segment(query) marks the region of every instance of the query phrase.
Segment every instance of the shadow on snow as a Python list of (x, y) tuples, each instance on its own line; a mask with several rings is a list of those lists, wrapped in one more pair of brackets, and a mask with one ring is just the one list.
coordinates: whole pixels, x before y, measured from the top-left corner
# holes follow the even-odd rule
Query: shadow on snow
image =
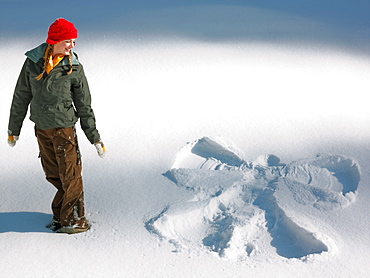
[(42, 213), (38, 212), (2, 212), (0, 215), (0, 233), (16, 232), (21, 233), (50, 233), (51, 231), (45, 227), (52, 218), (51, 214)]

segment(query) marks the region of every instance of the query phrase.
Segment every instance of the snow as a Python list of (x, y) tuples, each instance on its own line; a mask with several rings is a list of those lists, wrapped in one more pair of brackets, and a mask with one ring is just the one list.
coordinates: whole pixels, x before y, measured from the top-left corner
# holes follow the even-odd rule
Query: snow
[[(274, 1), (171, 1), (78, 1), (60, 10), (60, 3), (0, 0), (0, 68), (3, 100), (0, 104), (0, 124), (4, 132), (3, 151), (0, 161), (1, 170), (0, 235), (0, 268), (2, 277), (243, 277), (368, 277), (370, 253), (369, 198), (370, 114), (365, 96), (370, 84), (368, 1), (311, 1), (307, 2), (287, 1), (278, 4)], [(47, 27), (57, 17), (63, 17), (75, 23), (80, 35), (75, 49), (84, 65), (92, 94), (98, 127), (108, 151), (106, 159), (100, 159), (79, 128), (78, 132), (83, 158), (83, 171), (87, 215), (92, 224), (91, 231), (74, 235), (56, 234), (45, 228), (51, 217), (50, 205), (55, 191), (46, 181), (37, 157), (38, 151), (32, 123), (26, 118), (18, 144), (12, 149), (6, 143), (7, 122), (13, 90), (24, 59), (23, 53), (44, 41)]]
[(269, 155), (259, 157), (255, 163), (244, 162), (217, 139), (206, 137), (187, 145), (189, 157), (198, 157), (198, 160), (192, 158), (190, 164), (182, 149), (173, 168), (165, 175), (179, 186), (192, 191), (195, 197), (184, 204), (175, 204), (175, 211), (169, 206), (157, 216), (147, 222), (150, 231), (180, 246), (194, 241), (194, 230), (201, 239), (195, 240), (196, 244), (207, 246), (223, 258), (245, 261), (251, 256), (263, 254), (264, 258), (269, 256), (264, 254), (260, 242), (264, 242), (268, 231), (273, 239), (268, 240), (281, 257), (305, 259), (314, 254), (331, 253), (326, 244), (315, 237), (315, 235), (296, 224), (280, 206), (280, 202), (287, 209), (294, 210), (294, 202), (291, 208), (291, 201), (287, 202), (287, 195), (292, 195), (295, 202), (305, 206), (307, 215), (311, 206), (319, 210), (329, 210), (347, 207), (354, 200), (352, 196), (357, 190), (360, 178), (360, 168), (352, 159), (336, 155), (320, 155), (315, 158), (296, 161), (287, 165), (281, 164), (277, 156)]

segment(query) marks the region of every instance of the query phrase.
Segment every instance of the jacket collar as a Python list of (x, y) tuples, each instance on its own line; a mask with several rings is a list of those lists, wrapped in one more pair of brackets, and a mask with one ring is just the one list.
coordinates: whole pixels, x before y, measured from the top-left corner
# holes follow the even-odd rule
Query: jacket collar
[[(36, 63), (41, 59), (43, 59), (45, 50), (47, 46), (47, 43), (44, 43), (35, 48), (26, 52), (25, 55), (35, 63)], [(78, 65), (79, 63), (77, 56), (74, 52), (71, 51), (72, 55), (72, 64), (74, 65)], [(62, 65), (67, 65), (68, 63), (68, 59), (64, 59), (59, 63)]]

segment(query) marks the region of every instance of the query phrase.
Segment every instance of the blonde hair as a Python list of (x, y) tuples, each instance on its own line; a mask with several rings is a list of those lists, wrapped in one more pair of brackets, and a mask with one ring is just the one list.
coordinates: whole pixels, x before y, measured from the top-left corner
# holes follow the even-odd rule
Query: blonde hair
[[(39, 75), (34, 78), (37, 80), (41, 80), (45, 72), (45, 70), (49, 61), (49, 57), (52, 56), (53, 49), (53, 45), (48, 44), (48, 45), (45, 50), (44, 55), (44, 61), (43, 70)], [(68, 72), (67, 73), (68, 75), (72, 73), (72, 54), (71, 52), (68, 58), (70, 68)]]

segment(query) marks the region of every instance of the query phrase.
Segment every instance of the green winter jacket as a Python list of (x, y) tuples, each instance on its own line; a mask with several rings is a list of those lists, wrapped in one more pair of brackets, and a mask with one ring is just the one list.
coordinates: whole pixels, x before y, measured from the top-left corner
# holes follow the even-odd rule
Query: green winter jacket
[(43, 70), (43, 57), (47, 44), (45, 43), (32, 50), (25, 53), (27, 57), (20, 74), (14, 93), (10, 114), (8, 130), (9, 135), (19, 136), (24, 119), (30, 105), (30, 120), (34, 122), (37, 129), (65, 128), (74, 126), (79, 118), (82, 129), (90, 142), (93, 143), (99, 141), (100, 137), (96, 127), (94, 112), (91, 107), (91, 97), (86, 77), (84, 73), (83, 66), (79, 63), (77, 55), (72, 52), (72, 65), (73, 71), (69, 76), (67, 73), (70, 68), (67, 56), (48, 74), (45, 73), (43, 78), (39, 81), (35, 79)]

